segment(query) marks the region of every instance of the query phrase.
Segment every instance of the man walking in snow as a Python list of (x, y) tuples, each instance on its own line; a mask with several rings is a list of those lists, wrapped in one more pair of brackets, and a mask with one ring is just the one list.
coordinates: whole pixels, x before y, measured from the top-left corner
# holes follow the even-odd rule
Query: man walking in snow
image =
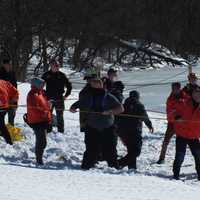
[[(64, 104), (64, 100), (71, 94), (72, 86), (65, 74), (63, 72), (59, 71), (59, 67), (58, 63), (54, 60), (51, 60), (50, 63), (50, 70), (43, 74), (42, 79), (44, 79), (46, 83), (46, 94), (49, 101), (51, 101), (52, 105), (52, 113), (54, 108), (55, 108), (56, 112), (57, 122), (57, 126), (58, 132), (64, 133), (64, 120), (63, 116), (65, 107)], [(48, 131), (49, 132), (53, 131), (52, 130), (52, 126), (51, 125)], [(65, 93), (65, 88), (66, 88), (66, 92)]]
[[(118, 114), (123, 112), (123, 107), (117, 99), (112, 95), (104, 90), (102, 81), (99, 79), (92, 79), (90, 85), (91, 83), (91, 91), (77, 102), (79, 108), (88, 113), (86, 122), (85, 139), (86, 150), (85, 150), (82, 163), (82, 169), (89, 169), (95, 166), (97, 160), (100, 152), (102, 153), (103, 157), (107, 162), (108, 166), (118, 168), (117, 158), (116, 141), (116, 136), (114, 132), (114, 115)], [(72, 104), (71, 112), (76, 112), (76, 110)]]
[(174, 127), (174, 123), (176, 114), (176, 106), (180, 103), (182, 96), (183, 98), (183, 93), (181, 90), (181, 84), (178, 82), (174, 82), (176, 83), (172, 83), (171, 88), (172, 88), (171, 93), (167, 99), (166, 106), (167, 119), (168, 123), (167, 124), (167, 128), (165, 133), (164, 140), (162, 144), (162, 146), (160, 154), (159, 159), (157, 162), (157, 164), (163, 164), (164, 162), (167, 149), (167, 147), (172, 137), (175, 133)]
[[(80, 91), (79, 95), (79, 99), (81, 99), (88, 95), (91, 91), (91, 82), (92, 80), (97, 78), (97, 74), (93, 71), (95, 70), (88, 70), (85, 75), (84, 78), (85, 81), (86, 79), (86, 84), (82, 90)], [(86, 128), (86, 121), (88, 113), (80, 112), (79, 114), (80, 126), (80, 130), (81, 132), (85, 132)], [(72, 106), (72, 108), (76, 110), (77, 109), (79, 105), (79, 101), (78, 100), (76, 104), (75, 102)]]
[(118, 133), (120, 138), (125, 145), (127, 149), (127, 155), (120, 159), (119, 161), (119, 165), (121, 168), (126, 166), (130, 169), (137, 169), (137, 158), (140, 154), (141, 153), (142, 141), (142, 122), (144, 122), (149, 129), (152, 134), (154, 132), (153, 127), (151, 121), (150, 121), (144, 106), (140, 101), (140, 96), (138, 91), (134, 90), (130, 92), (129, 97), (125, 100), (124, 107), (124, 113), (122, 113), (122, 116), (119, 116), (118, 127)]
[(175, 126), (176, 140), (176, 153), (174, 162), (173, 167), (174, 178), (179, 180), (180, 170), (181, 166), (184, 160), (187, 145), (188, 145), (190, 149), (195, 161), (195, 165), (198, 177), (198, 180), (200, 180), (200, 144), (199, 140), (200, 136), (200, 122), (199, 124), (200, 118), (200, 89), (198, 86), (194, 87), (191, 96), (191, 98), (183, 98), (181, 102), (176, 107), (176, 114), (174, 126)]

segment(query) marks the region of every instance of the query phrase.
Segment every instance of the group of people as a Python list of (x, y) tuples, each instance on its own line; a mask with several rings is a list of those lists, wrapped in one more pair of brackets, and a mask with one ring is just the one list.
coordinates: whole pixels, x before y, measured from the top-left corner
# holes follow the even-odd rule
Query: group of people
[[(80, 111), (80, 123), (81, 131), (85, 133), (85, 144), (86, 148), (81, 165), (82, 169), (89, 169), (94, 166), (99, 161), (106, 160), (109, 166), (118, 169), (128, 166), (129, 169), (137, 169), (136, 161), (141, 152), (142, 142), (142, 122), (144, 121), (151, 132), (153, 132), (153, 127), (151, 121), (150, 121), (144, 106), (140, 101), (140, 97), (139, 92), (134, 90), (130, 92), (129, 97), (126, 99), (124, 104), (122, 103), (124, 98), (123, 95), (124, 84), (118, 80), (118, 76), (117, 71), (111, 68), (107, 73), (107, 77), (104, 77), (100, 80), (95, 73), (85, 76), (87, 83), (85, 87), (80, 92), (78, 101), (77, 101), (71, 106), (70, 111), (74, 113), (79, 109)], [(119, 159), (117, 152), (117, 142), (118, 136), (127, 148), (127, 155)]]
[[(123, 95), (124, 85), (118, 78), (118, 74), (117, 70), (110, 68), (107, 73), (107, 77), (99, 78), (95, 72), (88, 72), (85, 76), (86, 84), (79, 94), (78, 100), (70, 106), (70, 112), (75, 113), (79, 108), (80, 120), (80, 131), (84, 133), (85, 150), (81, 166), (82, 169), (89, 169), (93, 167), (100, 161), (106, 161), (108, 166), (120, 169), (126, 166), (130, 169), (137, 170), (137, 159), (141, 152), (142, 144), (142, 123), (144, 122), (151, 134), (155, 131), (144, 106), (140, 101), (140, 95), (138, 91), (134, 90), (129, 93), (129, 97), (125, 99)], [(172, 90), (170, 95), (167, 100), (167, 117), (168, 123), (159, 159), (157, 163), (161, 165), (164, 161), (168, 145), (172, 136), (176, 134), (176, 152), (173, 167), (174, 178), (179, 179), (181, 165), (184, 159), (187, 145), (189, 145), (190, 149), (195, 160), (195, 164), (198, 177), (200, 181), (200, 145), (199, 141), (200, 133), (200, 123), (198, 122), (200, 117), (200, 88), (197, 84), (197, 78), (194, 73), (190, 73), (188, 77), (189, 82), (183, 89), (179, 82), (172, 83)], [(59, 66), (55, 59), (49, 62), (50, 70), (44, 73), (41, 78), (36, 77), (31, 80), (31, 89), (27, 96), (27, 112), (24, 116), (24, 120), (34, 131), (36, 138), (35, 152), (37, 165), (43, 165), (43, 155), (46, 144), (46, 133), (52, 131), (52, 112), (55, 107), (57, 120), (57, 128), (58, 132), (64, 133), (64, 122), (63, 113), (65, 108), (63, 103), (71, 93), (72, 85), (64, 73), (59, 70)], [(8, 58), (3, 61), (3, 66), (0, 70), (0, 131), (6, 142), (12, 145), (12, 141), (5, 124), (5, 116), (8, 112), (8, 122), (13, 125), (19, 95), (15, 75), (11, 68), (11, 64)], [(123, 157), (119, 158), (117, 151), (117, 143), (119, 137), (127, 149), (127, 154)], [(43, 89), (46, 83), (46, 90)]]
[[(43, 159), (42, 159), (45, 147), (46, 147), (46, 133), (52, 131), (52, 113), (54, 108), (55, 108), (57, 120), (57, 128), (58, 132), (64, 133), (64, 120), (63, 115), (65, 107), (64, 106), (64, 100), (71, 94), (72, 86), (65, 74), (59, 71), (59, 65), (55, 60), (51, 60), (49, 64), (50, 66), (50, 70), (43, 74), (41, 78), (36, 77), (31, 80), (31, 89), (27, 96), (27, 112), (24, 116), (25, 121), (34, 131), (36, 138), (36, 144), (35, 148), (36, 160), (38, 165), (43, 165)], [(13, 143), (7, 128), (5, 124), (5, 117), (8, 112), (8, 123), (14, 126), (14, 119), (16, 111), (18, 100), (19, 94), (17, 90), (17, 83), (15, 74), (12, 68), (11, 59), (4, 59), (2, 67), (0, 69), (0, 133), (4, 138), (7, 143), (12, 145)], [(45, 82), (46, 84), (46, 90), (44, 90)]]
[(178, 82), (172, 83), (172, 90), (167, 100), (167, 107), (166, 105), (167, 117), (168, 123), (164, 138), (159, 159), (157, 163), (160, 164), (164, 163), (166, 151), (167, 151), (167, 147), (173, 135), (176, 134), (176, 148), (175, 159), (173, 165), (173, 173), (175, 179), (179, 179), (181, 166), (184, 160), (187, 144), (190, 149), (195, 161), (195, 165), (198, 177), (198, 180), (200, 180), (200, 145), (199, 141), (200, 133), (200, 88), (197, 82), (197, 76), (193, 73), (188, 74), (188, 79), (189, 83), (185, 87), (181, 88), (181, 84)]

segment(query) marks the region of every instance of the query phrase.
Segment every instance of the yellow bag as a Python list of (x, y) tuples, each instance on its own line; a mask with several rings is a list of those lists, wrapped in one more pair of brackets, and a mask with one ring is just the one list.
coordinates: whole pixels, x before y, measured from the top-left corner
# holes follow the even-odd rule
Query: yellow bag
[(11, 136), (12, 141), (21, 141), (23, 139), (23, 135), (21, 133), (22, 129), (17, 127), (15, 127), (9, 124), (6, 125), (6, 126), (10, 134), (10, 138)]

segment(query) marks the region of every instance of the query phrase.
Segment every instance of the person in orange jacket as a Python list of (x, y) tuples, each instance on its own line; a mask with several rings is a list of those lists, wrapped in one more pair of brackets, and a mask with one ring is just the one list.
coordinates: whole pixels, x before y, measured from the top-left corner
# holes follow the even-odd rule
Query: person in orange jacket
[(43, 79), (37, 78), (33, 78), (31, 81), (31, 89), (28, 94), (27, 99), (27, 121), (31, 128), (33, 128), (34, 132), (36, 136), (36, 143), (35, 147), (36, 161), (38, 165), (43, 165), (43, 156), (44, 150), (46, 146), (46, 133), (48, 128), (52, 121), (52, 117), (50, 105), (46, 97), (43, 89), (45, 82)]
[(167, 122), (167, 127), (162, 145), (161, 151), (160, 154), (159, 159), (157, 162), (157, 164), (163, 164), (164, 162), (167, 149), (169, 143), (172, 137), (175, 133), (174, 128), (174, 119), (176, 112), (176, 106), (181, 100), (182, 95), (183, 97), (183, 93), (181, 90), (181, 84), (178, 82), (173, 82), (171, 86), (171, 92), (168, 98), (167, 99), (166, 106), (167, 118), (168, 124)]
[(179, 179), (180, 170), (182, 163), (183, 163), (187, 145), (188, 145), (194, 158), (195, 162), (196, 169), (198, 177), (198, 180), (200, 180), (200, 144), (199, 140), (200, 136), (200, 89), (197, 85), (196, 88), (194, 86), (191, 96), (191, 98), (183, 98), (183, 101), (179, 103), (176, 107), (176, 110), (177, 114), (175, 118), (176, 119), (174, 124), (176, 136), (176, 150), (175, 159), (173, 165), (173, 171), (174, 177), (175, 179)]
[(12, 105), (16, 105), (17, 101), (18, 101), (18, 97), (19, 95), (17, 90), (12, 84), (7, 81), (1, 80), (0, 78), (0, 130), (1, 134), (4, 138), (7, 143), (11, 145), (14, 143), (12, 141), (10, 135), (7, 128), (5, 124), (5, 116), (8, 110)]

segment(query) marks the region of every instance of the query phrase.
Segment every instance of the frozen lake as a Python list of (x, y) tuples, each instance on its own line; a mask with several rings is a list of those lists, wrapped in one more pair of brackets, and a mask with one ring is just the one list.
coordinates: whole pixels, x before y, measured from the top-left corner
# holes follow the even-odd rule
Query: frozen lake
[[(119, 72), (119, 79), (123, 81), (126, 86), (124, 93), (126, 97), (130, 91), (135, 89), (139, 91), (141, 94), (141, 99), (148, 109), (150, 109), (160, 111), (165, 111), (165, 107), (166, 99), (169, 93), (170, 93), (171, 83), (172, 82), (180, 81), (183, 87), (187, 82), (188, 69), (186, 67), (178, 68), (174, 68), (170, 67), (172, 68), (153, 69), (144, 71), (145, 70), (141, 70), (129, 72)], [(71, 81), (74, 82), (79, 82), (84, 83), (82, 79), (80, 78), (72, 78)], [(200, 73), (200, 67), (194, 67), (193, 70), (198, 76)], [(74, 87), (80, 89), (82, 85), (78, 84), (73, 84)], [(136, 86), (138, 85), (142, 85), (143, 84), (151, 84), (148, 86)], [(161, 85), (150, 85), (153, 83), (159, 84)]]

